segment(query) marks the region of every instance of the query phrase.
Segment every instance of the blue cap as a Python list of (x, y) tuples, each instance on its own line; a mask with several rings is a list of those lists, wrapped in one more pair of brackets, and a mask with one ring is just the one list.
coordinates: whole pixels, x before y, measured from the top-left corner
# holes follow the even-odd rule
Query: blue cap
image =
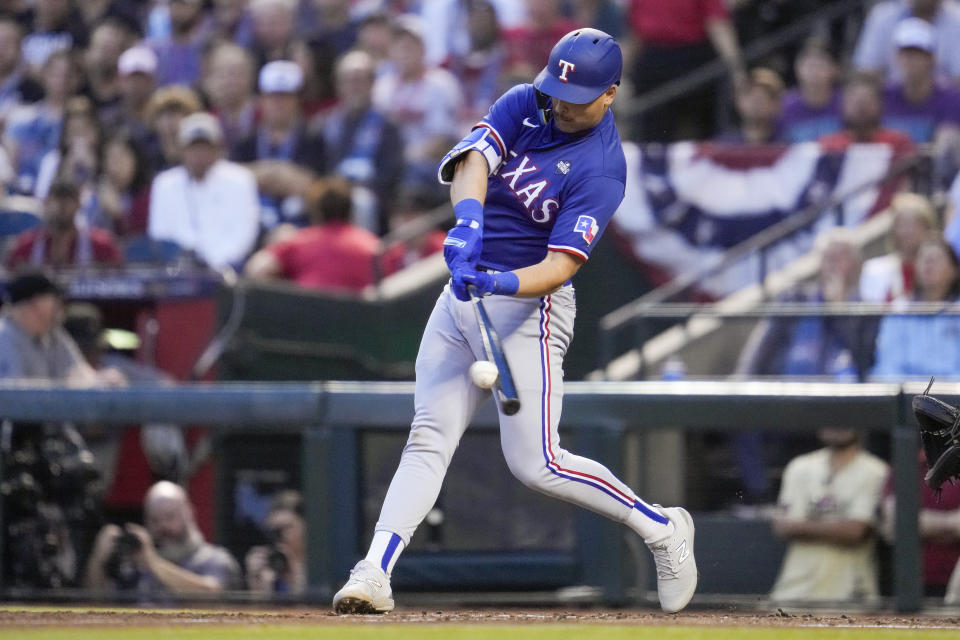
[(613, 37), (602, 31), (591, 28), (581, 28), (573, 31), (562, 37), (552, 49), (547, 66), (535, 77), (534, 88), (547, 95), (574, 104), (585, 104), (593, 101), (611, 86), (619, 83), (623, 64), (621, 49)]

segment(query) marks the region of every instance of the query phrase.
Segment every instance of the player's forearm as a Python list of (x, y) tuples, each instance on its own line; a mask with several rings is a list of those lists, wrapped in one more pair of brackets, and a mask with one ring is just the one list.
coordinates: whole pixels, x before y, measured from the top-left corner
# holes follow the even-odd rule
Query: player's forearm
[(475, 150), (469, 150), (457, 164), (454, 170), (454, 175), (450, 189), (450, 197), (453, 204), (465, 199), (472, 198), (484, 204), (486, 195), (488, 175), (487, 162), (481, 153)]
[(149, 569), (165, 587), (174, 593), (195, 593), (199, 592), (214, 593), (222, 591), (222, 586), (215, 578), (208, 576), (202, 576), (189, 571), (170, 562), (153, 552), (146, 561)]
[(555, 251), (549, 251), (546, 258), (539, 263), (519, 269), (514, 272), (519, 280), (519, 287), (515, 296), (520, 297), (537, 297), (553, 293), (570, 280), (579, 268), (581, 262), (568, 254)]

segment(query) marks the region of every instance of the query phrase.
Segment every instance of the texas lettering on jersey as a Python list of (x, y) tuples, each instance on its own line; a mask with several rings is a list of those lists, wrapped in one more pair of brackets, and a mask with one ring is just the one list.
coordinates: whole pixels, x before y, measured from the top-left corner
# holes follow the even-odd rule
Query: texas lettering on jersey
[[(538, 168), (528, 155), (524, 155), (512, 169), (505, 171), (499, 171), (500, 176), (507, 184), (510, 189), (521, 202), (533, 221), (540, 223), (548, 223), (560, 207), (560, 201), (554, 197), (546, 198), (540, 202), (537, 197), (550, 185), (550, 181), (541, 175)], [(525, 180), (520, 179), (526, 174), (534, 174), (535, 177), (529, 175)], [(514, 152), (510, 153), (515, 156)]]

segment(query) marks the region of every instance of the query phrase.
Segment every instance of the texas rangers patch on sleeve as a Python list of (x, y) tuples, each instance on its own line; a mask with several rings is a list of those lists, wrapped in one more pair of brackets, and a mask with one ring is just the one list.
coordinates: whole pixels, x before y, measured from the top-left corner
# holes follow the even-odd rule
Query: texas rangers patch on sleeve
[(598, 222), (593, 217), (585, 215), (580, 215), (574, 227), (574, 232), (582, 233), (581, 234), (588, 245), (591, 244), (599, 230)]

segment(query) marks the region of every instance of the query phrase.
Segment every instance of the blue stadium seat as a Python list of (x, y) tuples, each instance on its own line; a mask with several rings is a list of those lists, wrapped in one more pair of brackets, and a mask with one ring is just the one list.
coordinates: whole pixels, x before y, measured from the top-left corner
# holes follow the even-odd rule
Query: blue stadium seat
[(41, 224), (42, 218), (34, 213), (28, 211), (10, 210), (0, 210), (0, 238), (4, 238), (16, 235), (22, 232), (35, 227)]
[(173, 241), (152, 239), (148, 236), (141, 236), (128, 240), (124, 246), (124, 254), (127, 263), (166, 263), (174, 260), (184, 252), (181, 247)]

